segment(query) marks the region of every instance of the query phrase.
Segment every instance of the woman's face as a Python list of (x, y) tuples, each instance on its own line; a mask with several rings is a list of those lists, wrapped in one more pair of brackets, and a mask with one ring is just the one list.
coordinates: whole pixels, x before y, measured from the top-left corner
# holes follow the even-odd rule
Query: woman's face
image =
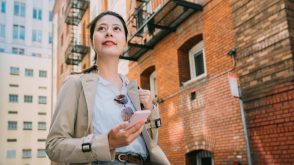
[(99, 56), (115, 56), (117, 57), (123, 53), (124, 49), (126, 46), (126, 42), (125, 31), (122, 23), (117, 17), (110, 15), (105, 15), (97, 21), (95, 29), (93, 35), (93, 44), (92, 42), (95, 51), (98, 55)]

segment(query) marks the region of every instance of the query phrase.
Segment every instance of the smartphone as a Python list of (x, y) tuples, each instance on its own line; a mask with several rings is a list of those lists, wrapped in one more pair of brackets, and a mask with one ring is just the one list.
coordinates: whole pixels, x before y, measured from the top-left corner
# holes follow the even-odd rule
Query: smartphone
[(151, 113), (151, 111), (149, 110), (141, 110), (143, 111), (138, 111), (134, 112), (134, 113), (131, 118), (130, 117), (129, 123), (126, 129), (130, 128), (131, 127), (138, 122), (142, 120), (146, 121), (149, 116)]

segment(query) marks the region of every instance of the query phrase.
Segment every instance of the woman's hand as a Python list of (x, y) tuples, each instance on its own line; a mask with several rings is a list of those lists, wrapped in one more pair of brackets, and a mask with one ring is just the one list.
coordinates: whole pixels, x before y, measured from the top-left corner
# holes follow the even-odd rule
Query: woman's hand
[(143, 121), (144, 120), (140, 121), (131, 127), (127, 129), (128, 122), (125, 122), (117, 126), (112, 129), (111, 130), (108, 135), (109, 146), (110, 150), (112, 150), (116, 148), (125, 146), (131, 144), (141, 133), (144, 127), (143, 127), (145, 122)]
[(152, 98), (150, 90), (145, 90), (141, 88), (139, 90), (139, 94), (140, 102), (143, 104), (144, 108), (144, 109), (148, 109), (151, 110), (153, 105), (152, 100)]

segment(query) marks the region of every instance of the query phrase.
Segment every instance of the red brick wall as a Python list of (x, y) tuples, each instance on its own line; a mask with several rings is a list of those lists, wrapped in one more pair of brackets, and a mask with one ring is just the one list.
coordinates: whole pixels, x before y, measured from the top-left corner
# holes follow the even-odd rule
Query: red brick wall
[(288, 83), (276, 87), (272, 90), (271, 94), (261, 99), (253, 101), (247, 103), (245, 108), (247, 112), (248, 124), (250, 139), (252, 150), (252, 157), (255, 164), (292, 164), (294, 161), (294, 97), (294, 83)]
[(244, 100), (249, 132), (249, 138), (252, 150), (253, 164), (293, 164), (294, 160), (294, 126), (294, 84), (293, 43), (290, 42), (293, 35), (291, 31), (293, 24), (293, 15), (294, 7), (293, 2), (276, 0), (268, 1), (259, 1), (241, 0), (232, 2), (233, 16), (233, 25), (236, 38), (236, 46), (238, 50), (238, 55), (237, 72), (240, 77), (240, 82)]
[[(154, 65), (156, 70), (158, 91), (158, 97), (164, 99), (164, 102), (159, 105), (161, 110), (162, 126), (159, 132), (159, 144), (167, 155), (172, 164), (185, 164), (185, 155), (191, 151), (203, 149), (212, 152), (214, 156), (214, 164), (232, 164), (236, 159), (236, 155), (242, 155), (242, 163), (247, 164), (245, 143), (240, 112), (240, 108), (238, 99), (231, 97), (227, 77), (227, 71), (232, 68), (232, 59), (227, 56), (227, 52), (234, 47), (234, 37), (232, 27), (230, 0), (216, 0), (208, 3), (205, 7), (203, 11), (193, 15), (177, 28), (177, 31), (167, 36), (152, 49), (145, 54), (136, 62), (131, 62), (130, 67), (129, 79), (135, 79), (139, 82), (145, 82), (140, 79), (140, 75), (149, 67)], [(186, 80), (190, 78), (187, 67), (187, 59), (181, 56), (187, 56), (187, 51), (196, 44), (202, 36), (204, 43), (207, 73), (205, 78), (181, 87), (181, 80)], [(191, 101), (191, 92), (196, 92), (196, 98)]]

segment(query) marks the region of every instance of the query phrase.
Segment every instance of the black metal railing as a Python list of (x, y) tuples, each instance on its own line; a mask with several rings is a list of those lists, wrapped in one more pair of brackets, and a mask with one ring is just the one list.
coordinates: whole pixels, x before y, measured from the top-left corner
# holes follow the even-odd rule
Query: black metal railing
[(89, 52), (90, 48), (86, 43), (86, 39), (84, 38), (89, 37), (85, 34), (80, 34), (79, 25), (86, 11), (89, 6), (89, 0), (67, 0), (67, 3), (65, 23), (69, 26), (67, 36), (66, 43), (68, 44), (65, 53), (65, 60), (66, 64), (71, 65), (79, 65), (79, 64), (83, 59), (88, 52)]
[(82, 19), (85, 12), (89, 6), (89, 0), (67, 0), (67, 4), (66, 13), (65, 11), (66, 15), (65, 22), (69, 25), (73, 25), (77, 26), (80, 22)]
[(78, 35), (80, 36), (74, 35), (76, 36), (69, 35), (67, 39), (68, 46), (65, 52), (65, 58), (66, 64), (71, 65), (78, 65), (83, 59), (88, 52), (89, 54), (90, 48), (89, 46), (86, 46), (85, 39), (86, 36), (84, 36)]
[(152, 48), (165, 37), (172, 32), (176, 30), (178, 26), (194, 13), (202, 10), (202, 6), (188, 0), (167, 0), (165, 4), (154, 12), (150, 9), (152, 1), (150, 0), (140, 0), (141, 4), (136, 8), (134, 12), (129, 18), (127, 22), (129, 28), (130, 36), (128, 42), (128, 49), (120, 58), (130, 60), (137, 61), (142, 55)]

